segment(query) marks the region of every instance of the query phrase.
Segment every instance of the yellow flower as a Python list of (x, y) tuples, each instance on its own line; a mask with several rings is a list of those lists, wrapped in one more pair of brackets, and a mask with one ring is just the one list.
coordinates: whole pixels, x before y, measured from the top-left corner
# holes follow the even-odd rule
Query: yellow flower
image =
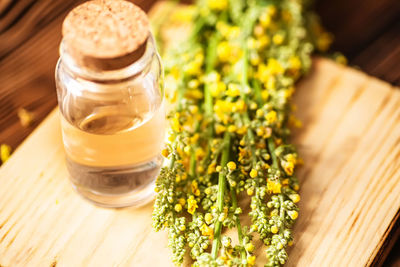
[(250, 174), (249, 174), (251, 178), (253, 178), (257, 177), (257, 173), (258, 174), (256, 170), (254, 169), (253, 168), (250, 172)]
[(198, 189), (198, 183), (195, 179), (194, 181), (192, 181), (191, 185), (191, 189), (192, 193), (196, 192)]
[(237, 129), (238, 128), (234, 125), (229, 125), (228, 130), (228, 132), (232, 133), (236, 131)]
[(299, 70), (300, 69), (302, 65), (300, 60), (298, 56), (291, 56), (289, 59), (289, 63), (291, 68), (297, 70)]
[(236, 130), (236, 133), (240, 135), (244, 135), (247, 131), (247, 127), (245, 126), (243, 126), (239, 128)]
[(294, 167), (295, 167), (293, 162), (291, 162), (283, 161), (282, 164), (281, 164), (285, 172), (289, 175), (293, 175)]
[(257, 43), (255, 39), (250, 37), (247, 41), (247, 47), (250, 49), (257, 49), (258, 47), (257, 48)]
[(197, 89), (193, 89), (191, 90), (186, 90), (185, 93), (185, 97), (189, 99), (193, 99), (198, 100), (203, 98), (203, 92), (201, 90)]
[(295, 165), (297, 162), (297, 158), (296, 154), (287, 154), (285, 157), (286, 161), (293, 163)]
[(221, 133), (225, 132), (226, 128), (226, 127), (220, 124), (218, 124), (217, 123), (216, 128), (215, 130), (217, 134), (221, 134)]
[(278, 45), (282, 44), (284, 40), (284, 36), (282, 34), (278, 33), (274, 35), (272, 39), (274, 43), (274, 44)]
[(271, 232), (274, 234), (278, 233), (278, 227), (276, 225), (272, 225), (274, 226), (271, 226)]
[(258, 54), (257, 53), (253, 53), (251, 54), (250, 55), (250, 62), (253, 66), (257, 66), (260, 62), (260, 58)]
[(228, 35), (227, 37), (231, 39), (235, 39), (235, 38), (239, 37), (240, 33), (240, 27), (236, 26), (232, 26), (230, 27), (229, 28)]
[(232, 171), (236, 169), (236, 163), (232, 161), (231, 161), (227, 163), (227, 166), (230, 171)]
[(188, 82), (188, 87), (191, 89), (195, 89), (199, 87), (199, 81), (197, 79), (193, 79)]
[(216, 162), (212, 162), (208, 167), (207, 173), (210, 174), (214, 173), (216, 170)]
[(183, 179), (181, 180), (186, 180), (187, 178), (187, 173), (183, 173), (181, 178)]
[(226, 86), (224, 82), (220, 81), (219, 82), (213, 83), (210, 84), (210, 91), (213, 97), (215, 97), (220, 96), (218, 95), (226, 90)]
[(298, 212), (296, 211), (289, 211), (288, 214), (289, 215), (291, 219), (296, 220), (298, 217)]
[(268, 60), (268, 64), (267, 66), (271, 74), (282, 74), (284, 71), (283, 67), (281, 65), (278, 60), (274, 59), (275, 58), (271, 58)]
[(268, 180), (267, 183), (267, 190), (275, 194), (280, 193), (281, 193), (281, 185), (278, 181), (274, 181)]
[(265, 118), (268, 124), (272, 124), (272, 123), (276, 122), (277, 118), (277, 114), (276, 112), (272, 110), (273, 111), (269, 111), (265, 116)]
[(195, 154), (196, 158), (199, 159), (203, 158), (205, 156), (205, 152), (204, 152), (203, 148), (200, 147), (196, 149)]
[(197, 171), (199, 174), (203, 174), (204, 172), (204, 167), (200, 165), (200, 166), (197, 167)]
[(255, 263), (256, 258), (253, 254), (252, 256), (247, 256), (247, 261), (248, 265), (253, 266)]
[(231, 56), (232, 52), (232, 48), (229, 43), (230, 42), (224, 41), (222, 42), (220, 42), (217, 47), (217, 54), (219, 58), (222, 62), (228, 62)]
[(172, 119), (171, 124), (172, 124), (171, 127), (175, 132), (181, 132), (182, 130), (182, 126), (180, 125), (179, 118), (176, 117), (176, 116)]
[(196, 144), (198, 139), (199, 139), (199, 135), (200, 134), (196, 133), (191, 137), (190, 138), (190, 143), (195, 144)]
[(264, 29), (261, 24), (257, 24), (254, 28), (254, 32), (253, 30), (255, 36), (258, 37), (264, 36), (263, 35), (264, 33)]
[(191, 147), (188, 145), (184, 147), (184, 150), (185, 154), (189, 155), (191, 151)]
[(254, 194), (254, 190), (252, 188), (248, 188), (247, 191), (246, 191), (249, 196), (253, 195)]
[(269, 96), (269, 94), (268, 90), (262, 90), (261, 93), (262, 98), (265, 102), (268, 98)]
[(294, 203), (298, 203), (300, 200), (300, 195), (298, 194), (293, 194), (289, 195), (289, 197)]
[(254, 251), (255, 248), (253, 244), (251, 243), (247, 243), (245, 246), (246, 251), (250, 252), (250, 253)]
[(258, 117), (262, 117), (264, 114), (263, 110), (262, 109), (258, 109), (256, 112), (256, 116)]
[(177, 66), (173, 66), (170, 70), (170, 73), (172, 77), (176, 80), (178, 80), (179, 76), (180, 76), (180, 72), (178, 67)]
[(256, 131), (257, 136), (263, 136), (264, 134), (264, 130), (261, 125)]
[(180, 198), (178, 201), (180, 205), (184, 206), (186, 204), (186, 200), (184, 198)]
[(261, 36), (257, 41), (257, 45), (258, 49), (261, 49), (269, 45), (270, 44), (270, 40), (269, 36), (265, 35), (263, 36)]
[(162, 150), (162, 154), (166, 159), (168, 157), (169, 153), (168, 149), (164, 149)]
[(206, 213), (205, 216), (205, 220), (207, 224), (211, 224), (213, 219), (213, 217), (211, 213)]
[(226, 10), (228, 6), (228, 0), (207, 0), (208, 7), (213, 10), (222, 11), (222, 10)]
[(274, 16), (276, 15), (277, 11), (277, 10), (276, 6), (272, 5), (269, 5), (266, 10), (267, 14), (273, 17)]
[(201, 65), (194, 61), (190, 62), (188, 62), (183, 68), (184, 72), (189, 75), (199, 75), (201, 72)]
[(272, 90), (276, 89), (276, 78), (273, 76), (268, 76), (265, 81), (265, 87), (268, 89), (272, 89)]
[(213, 192), (212, 191), (209, 187), (207, 188), (206, 188), (204, 192), (205, 192), (205, 194), (209, 195)]
[(232, 112), (241, 112), (246, 111), (246, 109), (247, 107), (245, 102), (241, 99), (240, 99), (235, 102), (237, 103), (235, 103), (233, 108), (236, 110)]
[(233, 83), (231, 83), (228, 85), (228, 89), (226, 93), (228, 96), (235, 97), (240, 95), (240, 90), (238, 85)]
[(174, 208), (176, 212), (180, 212), (182, 209), (182, 205), (180, 204), (176, 204)]
[(269, 138), (272, 134), (272, 129), (270, 127), (266, 127), (264, 130), (264, 133), (263, 138)]
[(221, 35), (226, 38), (230, 37), (229, 36), (230, 30), (230, 26), (226, 23), (223, 21), (218, 21), (216, 25), (216, 28)]
[(204, 54), (200, 51), (198, 52), (197, 52), (194, 58), (194, 62), (199, 65), (202, 65), (204, 61)]
[(270, 14), (269, 16), (268, 12), (263, 12), (260, 17), (260, 21), (261, 25), (265, 28), (268, 28), (271, 24), (272, 20)]
[(204, 78), (204, 82), (208, 83), (219, 82), (221, 79), (221, 77), (219, 73), (215, 71), (211, 71), (211, 72), (207, 74)]
[(211, 236), (209, 237), (213, 236), (213, 229), (205, 224), (203, 224), (200, 229), (202, 233), (203, 236)]
[(198, 207), (197, 202), (194, 198), (193, 196), (190, 196), (187, 201), (188, 203), (188, 212), (193, 215), (196, 210)]

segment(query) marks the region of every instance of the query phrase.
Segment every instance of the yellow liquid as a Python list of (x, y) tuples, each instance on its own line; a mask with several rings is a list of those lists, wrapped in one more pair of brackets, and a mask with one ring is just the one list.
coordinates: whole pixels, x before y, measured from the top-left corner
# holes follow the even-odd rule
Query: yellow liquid
[(62, 116), (62, 128), (63, 138), (66, 154), (69, 159), (76, 163), (87, 166), (100, 167), (112, 167), (132, 165), (144, 163), (160, 155), (164, 143), (165, 121), (165, 112), (164, 107), (162, 104), (159, 109), (152, 114), (147, 114), (139, 116), (125, 115), (115, 107), (104, 107), (97, 112), (83, 119), (75, 127)]

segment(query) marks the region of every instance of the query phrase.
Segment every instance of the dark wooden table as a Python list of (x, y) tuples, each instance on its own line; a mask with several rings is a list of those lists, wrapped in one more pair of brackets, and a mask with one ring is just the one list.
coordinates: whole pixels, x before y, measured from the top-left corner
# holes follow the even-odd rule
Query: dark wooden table
[[(61, 39), (61, 24), (67, 12), (83, 0), (0, 0), (0, 144), (5, 143), (15, 149), (47, 115), (57, 105), (54, 82), (54, 69), (58, 56), (58, 46)], [(349, 60), (349, 64), (360, 68), (367, 73), (385, 80), (394, 85), (400, 85), (400, 0), (318, 0), (316, 4), (317, 11), (321, 15), (323, 23), (336, 37), (333, 50), (339, 51), (345, 54)], [(18, 118), (17, 112), (19, 108), (23, 108), (33, 113), (35, 118), (32, 125), (23, 128)], [(394, 246), (384, 266), (400, 266), (400, 240)], [(147, 11), (156, 0), (134, 0), (134, 2)], [(392, 243), (396, 242), (393, 237)]]

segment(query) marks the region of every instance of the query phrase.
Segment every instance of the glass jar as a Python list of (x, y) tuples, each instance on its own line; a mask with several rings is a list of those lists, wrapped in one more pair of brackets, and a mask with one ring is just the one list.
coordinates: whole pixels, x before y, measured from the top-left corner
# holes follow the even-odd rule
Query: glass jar
[(159, 172), (162, 161), (161, 151), (163, 146), (165, 127), (164, 95), (162, 81), (162, 68), (153, 37), (150, 33), (145, 45), (144, 52), (141, 57), (127, 66), (116, 70), (98, 70), (83, 66), (69, 52), (65, 40), (60, 43), (60, 58), (56, 67), (56, 82), (59, 107), (61, 115), (62, 134), (66, 155), (67, 168), (74, 188), (84, 197), (101, 206), (110, 207), (139, 206), (150, 200), (154, 191), (155, 179)]

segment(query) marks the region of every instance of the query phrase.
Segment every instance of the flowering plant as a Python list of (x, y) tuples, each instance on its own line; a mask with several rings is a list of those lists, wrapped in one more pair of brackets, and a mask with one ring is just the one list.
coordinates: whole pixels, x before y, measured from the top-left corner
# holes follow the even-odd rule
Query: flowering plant
[[(295, 82), (310, 69), (313, 47), (323, 51), (327, 49), (332, 37), (322, 29), (316, 17), (301, 0), (228, 0), (199, 0), (196, 6), (189, 40), (176, 49), (167, 51), (165, 58), (167, 98), (176, 105), (169, 115), (171, 126), (168, 145), (162, 154), (169, 159), (168, 166), (163, 167), (156, 183), (157, 196), (153, 214), (153, 225), (156, 230), (168, 229), (170, 246), (173, 252), (173, 261), (180, 265), (188, 247), (195, 266), (253, 266), (256, 260), (255, 247), (252, 241), (256, 233), (266, 246), (267, 266), (280, 266), (287, 261), (287, 249), (293, 242), (291, 227), (298, 217), (299, 183), (294, 173), (296, 166), (301, 162), (294, 147), (289, 144), (290, 126), (298, 127), (302, 124), (290, 113), (294, 108), (290, 101), (295, 89)], [(251, 225), (243, 226), (239, 217), (243, 210), (238, 204), (238, 198), (249, 196)], [(223, 235), (223, 228), (236, 228), (239, 242), (234, 245), (231, 238)]]

